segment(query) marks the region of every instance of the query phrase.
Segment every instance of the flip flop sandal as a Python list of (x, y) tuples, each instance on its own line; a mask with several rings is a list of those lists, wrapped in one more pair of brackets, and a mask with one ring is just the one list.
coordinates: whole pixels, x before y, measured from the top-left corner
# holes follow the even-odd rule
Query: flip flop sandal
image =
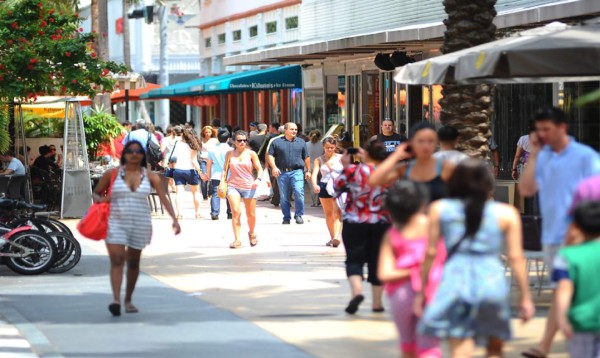
[(335, 248), (337, 248), (341, 243), (341, 241), (337, 239), (334, 239), (330, 242), (332, 243), (331, 246)]
[(251, 247), (252, 247), (256, 246), (258, 242), (257, 240), (257, 236), (256, 234), (252, 234), (248, 233), (249, 239), (249, 240)]
[(358, 310), (358, 308), (360, 304), (364, 300), (364, 296), (362, 295), (358, 295), (353, 298), (350, 301), (348, 305), (345, 310), (348, 314), (355, 314)]
[(547, 357), (543, 352), (536, 348), (529, 348), (529, 349), (523, 352), (521, 352), (521, 354), (523, 357), (532, 358), (545, 358)]
[(125, 313), (138, 313), (139, 311), (137, 307), (131, 304), (127, 305), (125, 305)]
[(108, 309), (113, 316), (120, 316), (121, 314), (121, 305), (117, 303), (111, 303), (108, 307)]
[(239, 241), (236, 241), (232, 242), (229, 246), (229, 248), (233, 249), (237, 249), (241, 248), (241, 242)]

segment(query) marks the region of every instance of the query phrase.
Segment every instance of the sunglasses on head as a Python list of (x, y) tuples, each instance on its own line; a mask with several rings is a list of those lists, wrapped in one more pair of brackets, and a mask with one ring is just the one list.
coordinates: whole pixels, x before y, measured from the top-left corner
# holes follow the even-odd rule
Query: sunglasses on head
[(236, 142), (240, 143), (244, 142), (248, 142), (248, 139), (237, 139)]
[(123, 153), (128, 154), (144, 154), (144, 150), (142, 149), (127, 149), (123, 151), (125, 152)]

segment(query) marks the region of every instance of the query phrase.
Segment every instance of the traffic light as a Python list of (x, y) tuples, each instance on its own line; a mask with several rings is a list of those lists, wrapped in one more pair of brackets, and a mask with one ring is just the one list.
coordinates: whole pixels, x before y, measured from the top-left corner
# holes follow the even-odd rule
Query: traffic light
[(151, 5), (150, 6), (146, 6), (141, 9), (135, 10), (134, 9), (132, 13), (128, 14), (128, 19), (133, 19), (144, 18), (146, 23), (150, 24), (153, 22), (154, 12), (154, 7), (155, 6)]

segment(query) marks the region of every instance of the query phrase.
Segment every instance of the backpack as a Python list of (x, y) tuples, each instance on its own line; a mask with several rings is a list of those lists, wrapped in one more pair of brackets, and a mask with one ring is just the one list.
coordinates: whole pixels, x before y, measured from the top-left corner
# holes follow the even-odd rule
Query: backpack
[(152, 170), (157, 170), (162, 169), (161, 165), (160, 165), (163, 160), (163, 154), (158, 144), (151, 140), (151, 135), (152, 134), (148, 133), (148, 138), (147, 142), (146, 149), (147, 160), (150, 165)]

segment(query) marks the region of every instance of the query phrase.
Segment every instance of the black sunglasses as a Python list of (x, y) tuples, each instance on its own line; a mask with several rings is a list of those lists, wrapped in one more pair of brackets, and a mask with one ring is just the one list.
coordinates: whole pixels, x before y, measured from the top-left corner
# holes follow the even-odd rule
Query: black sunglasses
[(240, 143), (244, 142), (248, 142), (248, 139), (237, 139), (236, 142)]
[(142, 149), (127, 149), (123, 151), (125, 152), (123, 153), (128, 154), (144, 154), (144, 150)]

